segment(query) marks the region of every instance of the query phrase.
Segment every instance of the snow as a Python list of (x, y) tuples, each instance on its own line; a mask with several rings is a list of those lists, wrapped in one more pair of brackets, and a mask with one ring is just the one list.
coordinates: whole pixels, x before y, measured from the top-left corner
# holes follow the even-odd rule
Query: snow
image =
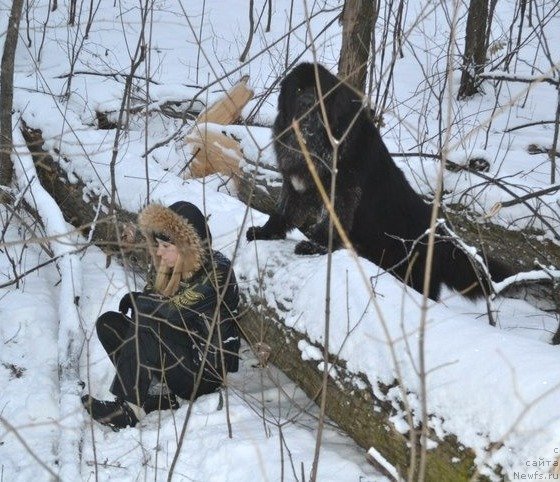
[(395, 480), (399, 480), (399, 475), (397, 470), (373, 447), (368, 450), (368, 454), (388, 472)]
[[(463, 444), (475, 448), (480, 463), (499, 464), (509, 473), (518, 468), (519, 460), (553, 456), (560, 419), (557, 406), (560, 375), (557, 348), (546, 344), (549, 335), (543, 336), (542, 328), (534, 333), (542, 339), (532, 339), (513, 326), (507, 331), (503, 325), (511, 322), (510, 315), (517, 323), (538, 313), (523, 303), (500, 300), (498, 309), (499, 330), (489, 326), (480, 303), (465, 302), (455, 295), (444, 303), (431, 303), (425, 349), (429, 407), (441, 420), (441, 433), (456, 433)], [(347, 361), (347, 368), (354, 373), (364, 373), (370, 381), (391, 385), (396, 377), (394, 366), (388, 361), (395, 357), (405, 387), (412, 392), (408, 395), (413, 399), (420, 393), (418, 338), (421, 315), (421, 296), (409, 289), (403, 296), (395, 294), (402, 290), (395, 279), (387, 275), (378, 278), (373, 299), (368, 296), (372, 286), (364, 286), (360, 279), (350, 278), (346, 274), (356, 271), (354, 261), (348, 252), (338, 251), (332, 255), (332, 293), (347, 294), (331, 304), (331, 320), (329, 346), (331, 351)], [(304, 258), (294, 255), (284, 241), (258, 242), (259, 259), (266, 259), (267, 265), (258, 278), (255, 273), (258, 261), (251, 250), (245, 251), (238, 261), (238, 274), (242, 280), (257, 279), (264, 283), (268, 303), (276, 303), (285, 324), (307, 334), (311, 342), (324, 343), (324, 326), (316, 320), (324, 310), (324, 286), (326, 257)], [(358, 260), (368, 279), (377, 275), (379, 268), (364, 260)], [(486, 451), (488, 444), (497, 440), (503, 441), (505, 445), (490, 456)], [(313, 351), (301, 343), (302, 359), (313, 359)], [(401, 401), (400, 390), (394, 389), (387, 397), (395, 402)], [(392, 421), (404, 432), (410, 429), (397, 417)], [(259, 290), (257, 283), (250, 283), (249, 290)], [(507, 302), (513, 306), (502, 309)], [(504, 400), (508, 406), (504, 414)], [(389, 331), (387, 337), (382, 325)], [(308, 300), (318, 300), (311, 305)]]
[[(76, 27), (68, 24), (68, 5), (48, 13), (49, 1), (35, 1), (22, 22), (16, 59), (14, 99), (16, 198), (36, 208), (41, 224), (21, 209), (0, 208), (3, 232), (0, 261), (0, 478), (7, 480), (43, 480), (47, 472), (64, 480), (126, 480), (166, 478), (173, 462), (188, 403), (175, 412), (151, 413), (137, 427), (114, 432), (91, 421), (80, 405), (81, 380), (93, 397), (108, 398), (113, 369), (94, 332), (95, 321), (102, 312), (115, 308), (124, 292), (142, 287), (143, 281), (114, 261), (108, 267), (102, 251), (91, 245), (64, 220), (55, 202), (38, 182), (34, 167), (16, 123), (22, 121), (42, 131), (45, 146), (71, 178), (85, 182), (84, 197), (110, 196), (110, 169), (116, 130), (96, 129), (96, 111), (112, 111), (111, 120), (117, 120), (126, 78), (142, 27), (138, 2), (100, 0), (87, 38), (83, 38), (90, 7), (84, 3)], [(270, 127), (276, 111), (277, 79), (292, 61), (314, 59), (305, 42), (314, 35), (317, 58), (335, 72), (340, 45), (340, 1), (295, 2), (290, 35), (289, 2), (275, 2), (270, 32), (264, 32), (265, 14), (256, 28), (247, 63), (238, 61), (250, 31), (246, 1), (183, 2), (155, 1), (146, 32), (150, 55), (136, 73), (128, 128), (120, 137), (114, 172), (119, 204), (134, 213), (148, 202), (191, 201), (208, 214), (215, 246), (233, 259), (242, 293), (259, 294), (281, 314), (284, 323), (307, 337), (299, 346), (302, 358), (324, 367), (323, 354), (314, 344), (323, 345), (327, 256), (294, 256), (293, 247), (304, 235), (292, 231), (287, 240), (247, 243), (244, 234), (248, 226), (262, 224), (268, 217), (236, 200), (234, 184), (216, 175), (203, 179), (183, 179), (182, 171), (191, 151), (182, 141), (190, 127), (156, 110), (166, 102), (210, 104), (247, 73), (256, 95), (242, 113), (256, 125), (223, 126), (223, 131), (239, 139), (247, 159), (259, 163), (262, 179), (275, 179)], [(554, 131), (551, 123), (512, 129), (526, 124), (554, 119), (558, 93), (550, 83), (483, 83), (485, 94), (466, 101), (437, 102), (447, 58), (445, 51), (451, 33), (451, 3), (407, 2), (404, 57), (397, 59), (382, 134), (391, 152), (436, 152), (447, 135), (449, 159), (461, 165), (476, 156), (490, 162), (489, 178), (502, 180), (508, 191), (465, 171), (444, 173), (445, 202), (470, 204), (481, 217), (506, 227), (543, 229), (542, 237), (558, 243), (560, 227), (560, 191), (502, 208), (500, 203), (550, 186), (550, 163), (546, 154), (528, 154), (529, 143), (550, 148)], [(559, 323), (557, 314), (543, 312), (520, 300), (495, 298), (497, 328), (489, 326), (485, 303), (468, 301), (447, 290), (439, 303), (428, 302), (425, 344), (427, 403), (431, 427), (440, 438), (450, 433), (474, 451), (482, 474), (500, 465), (507, 477), (549, 470), (558, 457), (560, 424), (560, 369), (558, 348), (548, 344)], [(220, 410), (218, 393), (201, 397), (195, 402), (175, 472), (180, 480), (307, 480), (313, 460), (318, 408), (275, 367), (260, 368), (248, 347), (243, 345), (241, 371), (228, 377), (228, 403)], [(395, 387), (384, 393), (378, 388), (401, 378), (417, 423), (421, 416), (418, 337), (423, 314), (421, 297), (369, 262), (340, 249), (332, 255), (330, 350), (346, 361), (349, 372), (366, 376), (376, 396), (393, 404), (395, 428), (404, 433), (410, 428), (401, 408), (403, 392)], [(318, 480), (385, 480), (367, 461), (365, 451), (329, 424), (322, 443)], [(535, 13), (547, 19), (548, 60), (542, 43), (529, 30), (512, 78), (558, 77), (560, 33), (558, 14), (549, 18), (549, 2), (534, 3)], [(429, 157), (394, 157), (418, 192), (433, 193), (439, 166)], [(492, 33), (491, 66), (499, 66), (516, 2), (498, 2)], [(517, 276), (526, 280), (558, 275), (558, 266)], [(5, 33), (11, 2), (0, 0), (0, 31)], [(387, 66), (374, 70), (374, 85), (385, 87)], [(392, 469), (374, 447), (368, 453), (388, 470)], [(174, 133), (174, 139), (145, 155), (146, 151)], [(455, 90), (459, 79), (457, 70), (451, 74)], [(434, 79), (436, 89), (426, 87), (426, 78)], [(465, 19), (458, 15), (460, 38)], [(305, 26), (306, 14), (311, 17), (309, 33)], [(505, 75), (502, 68), (487, 73)], [(385, 5), (378, 21), (384, 23)]]
[[(156, 412), (148, 415), (138, 427), (115, 432), (90, 421), (81, 408), (78, 397), (60, 403), (56, 395), (62, 389), (58, 376), (57, 315), (56, 311), (59, 274), (51, 264), (50, 269), (25, 277), (25, 288), (4, 290), (1, 308), (2, 366), (0, 373), (2, 387), (2, 420), (17, 428), (30, 450), (24, 450), (6, 424), (2, 426), (0, 451), (4, 476), (10, 480), (30, 480), (35, 477), (44, 478), (45, 471), (31, 457), (31, 452), (48, 466), (64, 480), (86, 479), (96, 473), (101, 480), (132, 480), (167, 476), (177, 445), (177, 437), (187, 410), (186, 402), (177, 412), (162, 413), (161, 425)], [(175, 470), (178, 477), (188, 477), (198, 480), (246, 480), (249, 476), (261, 480), (280, 480), (280, 472), (284, 470), (287, 481), (298, 478), (302, 469), (309, 472), (313, 458), (315, 418), (318, 410), (298, 388), (274, 367), (258, 368), (256, 360), (247, 346), (243, 344), (241, 370), (229, 378), (229, 416), (233, 429), (233, 439), (228, 437), (225, 408), (218, 410), (218, 394), (203, 396), (196, 401), (179, 462)], [(102, 310), (115, 309), (121, 296), (134, 281), (114, 262), (107, 270), (104, 256), (98, 248), (90, 247), (82, 258), (83, 288), (80, 309), (82, 323), (77, 324), (76, 329), (85, 341), (81, 351), (80, 376), (87, 383), (93, 396), (107, 397), (113, 374), (111, 364), (95, 336), (93, 323)], [(354, 443), (335, 429), (328, 429), (319, 473), (323, 481), (348, 476), (355, 480), (379, 480)], [(81, 437), (80, 454), (65, 445), (64, 452), (58, 448), (64, 434), (66, 438)], [(35, 261), (46, 257), (36, 245), (31, 244), (25, 251)], [(18, 378), (7, 365), (8, 361), (24, 371)], [(10, 226), (7, 239), (20, 239)], [(68, 469), (77, 465), (80, 472), (74, 475)], [(61, 415), (61, 407), (69, 412)]]
[(316, 347), (310, 344), (304, 340), (300, 340), (298, 343), (298, 348), (302, 354), (301, 358), (305, 361), (310, 360), (322, 360), (323, 356), (322, 352)]

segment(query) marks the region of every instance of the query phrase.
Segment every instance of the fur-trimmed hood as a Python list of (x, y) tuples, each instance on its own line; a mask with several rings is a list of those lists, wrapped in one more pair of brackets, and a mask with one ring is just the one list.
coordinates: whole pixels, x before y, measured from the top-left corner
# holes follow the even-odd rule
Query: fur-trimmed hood
[(168, 207), (158, 204), (152, 204), (145, 207), (139, 215), (138, 222), (141, 232), (146, 239), (153, 260), (157, 263), (155, 254), (157, 247), (156, 237), (170, 242), (175, 245), (184, 257), (194, 257), (193, 273), (197, 271), (202, 267), (211, 247), (211, 235), (205, 217), (195, 205), (180, 200)]

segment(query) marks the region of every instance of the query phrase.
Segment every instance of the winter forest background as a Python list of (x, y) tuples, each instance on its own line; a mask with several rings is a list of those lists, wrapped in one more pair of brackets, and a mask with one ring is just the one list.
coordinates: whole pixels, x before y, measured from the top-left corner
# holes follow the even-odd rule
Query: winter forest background
[[(319, 480), (323, 481), (556, 479), (560, 477), (560, 318), (560, 173), (558, 147), (560, 123), (560, 4), (551, 0), (398, 0), (372, 2), (353, 0), (202, 0), (190, 2), (171, 0), (0, 0), (0, 32), (2, 59), (0, 95), (0, 480)], [(264, 223), (278, 183), (270, 128), (275, 116), (279, 79), (301, 60), (320, 62), (363, 92), (387, 146), (412, 186), (428, 200), (441, 199), (443, 213), (464, 243), (490, 252), (523, 274), (493, 287), (497, 295), (474, 303), (448, 290), (437, 304), (412, 291), (378, 267), (344, 249), (325, 256), (297, 257), (292, 250), (303, 234), (294, 230), (286, 241), (246, 242), (246, 227)], [(221, 393), (183, 402), (176, 412), (151, 413), (139, 426), (115, 432), (92, 422), (79, 403), (84, 390), (105, 399), (114, 372), (94, 333), (96, 316), (117, 306), (123, 293), (144, 287), (142, 246), (134, 246), (134, 216), (148, 202), (170, 203), (179, 200), (194, 202), (208, 215), (215, 246), (233, 260), (244, 302), (239, 322), (245, 339), (240, 372), (229, 376)], [(239, 162), (239, 171), (196, 177), (193, 168), (198, 148), (191, 138), (198, 113), (222, 98), (244, 75), (254, 94), (235, 123), (207, 125), (206, 132), (231, 139), (241, 149), (217, 148)], [(247, 207), (247, 185), (261, 201), (256, 209)]]

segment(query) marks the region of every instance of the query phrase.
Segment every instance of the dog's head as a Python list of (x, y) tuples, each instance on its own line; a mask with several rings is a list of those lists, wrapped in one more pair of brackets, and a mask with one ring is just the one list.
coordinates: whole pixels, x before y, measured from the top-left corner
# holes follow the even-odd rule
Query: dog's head
[[(295, 118), (300, 122), (307, 117), (318, 118), (324, 126), (326, 120), (334, 136), (339, 139), (346, 133), (362, 110), (362, 100), (360, 95), (321, 65), (309, 63), (300, 63), (282, 80), (278, 104), (278, 112), (274, 127), (277, 134), (289, 128)], [(321, 101), (324, 105), (326, 117), (322, 114)]]

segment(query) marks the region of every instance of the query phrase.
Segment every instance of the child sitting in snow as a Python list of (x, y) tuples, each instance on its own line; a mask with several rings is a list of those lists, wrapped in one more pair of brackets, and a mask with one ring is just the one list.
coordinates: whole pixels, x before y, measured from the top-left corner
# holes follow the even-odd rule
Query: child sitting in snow
[[(136, 425), (142, 415), (155, 409), (178, 408), (177, 396), (189, 399), (195, 390), (197, 396), (215, 391), (222, 383), (226, 373), (238, 371), (239, 339), (235, 319), (238, 302), (238, 289), (231, 263), (224, 255), (211, 249), (211, 235), (204, 216), (195, 205), (185, 202), (177, 202), (168, 207), (156, 204), (147, 206), (139, 215), (139, 226), (148, 244), (156, 274), (153, 287), (148, 287), (142, 292), (126, 293), (119, 305), (119, 312), (110, 311), (101, 315), (96, 323), (98, 337), (117, 370), (110, 390), (117, 398), (113, 401), (102, 401), (85, 394), (82, 403), (94, 419), (101, 423), (117, 428)], [(169, 392), (153, 394), (153, 387), (164, 387)], [(197, 386), (197, 376), (202, 369), (201, 377)]]

